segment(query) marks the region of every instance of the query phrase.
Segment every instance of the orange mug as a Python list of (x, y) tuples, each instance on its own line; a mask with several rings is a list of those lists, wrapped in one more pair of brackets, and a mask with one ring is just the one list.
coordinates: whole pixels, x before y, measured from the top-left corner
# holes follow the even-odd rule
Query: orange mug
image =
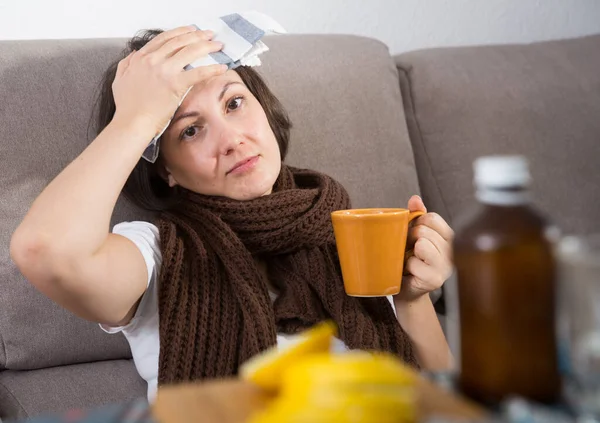
[(411, 212), (407, 209), (397, 208), (372, 208), (370, 209), (354, 209), (334, 211), (331, 215), (344, 284), (346, 293), (351, 296), (364, 297), (376, 297), (399, 294), (401, 286), (409, 222), (425, 213), (421, 211)]

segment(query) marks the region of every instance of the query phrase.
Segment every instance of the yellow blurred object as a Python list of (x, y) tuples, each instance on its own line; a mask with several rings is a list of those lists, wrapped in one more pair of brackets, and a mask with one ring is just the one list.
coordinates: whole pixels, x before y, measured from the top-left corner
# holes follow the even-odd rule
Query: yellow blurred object
[(290, 365), (283, 373), (281, 393), (267, 409), (255, 416), (251, 423), (326, 423), (411, 423), (416, 421), (415, 375), (396, 358), (389, 354), (361, 352), (357, 351), (339, 355), (319, 353), (308, 356)]
[(356, 386), (362, 387), (373, 386), (373, 389), (390, 386), (409, 386), (414, 385), (415, 381), (414, 373), (406, 368), (398, 359), (389, 354), (379, 353), (372, 353), (361, 351), (352, 351), (347, 353), (337, 355), (331, 354), (315, 354), (289, 367), (285, 372), (283, 378), (283, 385), (286, 391), (291, 390), (294, 395), (302, 395), (304, 390), (308, 391), (318, 388), (351, 389)]
[(303, 333), (298, 341), (285, 349), (279, 350), (276, 346), (249, 360), (240, 367), (240, 377), (244, 380), (251, 381), (262, 388), (272, 392), (278, 390), (281, 386), (281, 379), (284, 371), (293, 364), (305, 357), (318, 353), (326, 353), (330, 351), (332, 339), (337, 335), (337, 326), (331, 321), (325, 321), (316, 325)]
[(272, 349), (250, 360), (239, 369), (242, 380), (226, 380), (161, 387), (153, 406), (153, 415), (160, 423), (214, 423), (415, 423), (418, 417), (443, 416), (460, 418), (460, 421), (478, 421), (486, 418), (484, 410), (446, 392), (424, 379), (394, 356), (388, 353), (355, 351), (331, 355), (331, 342), (336, 334), (336, 324), (326, 321), (301, 334), (299, 342), (283, 350)]

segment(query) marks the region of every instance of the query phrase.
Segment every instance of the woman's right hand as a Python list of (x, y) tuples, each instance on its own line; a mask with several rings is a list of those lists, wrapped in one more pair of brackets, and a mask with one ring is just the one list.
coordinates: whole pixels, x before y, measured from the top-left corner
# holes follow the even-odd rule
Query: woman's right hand
[(227, 65), (217, 65), (203, 66), (185, 71), (184, 67), (199, 58), (222, 49), (223, 44), (212, 40), (213, 32), (197, 30), (194, 26), (187, 26), (166, 31), (156, 36), (138, 51), (133, 52), (119, 62), (112, 87), (116, 109), (115, 117), (124, 121), (141, 120), (153, 130), (155, 135), (162, 130), (174, 114), (183, 96), (189, 88), (208, 78), (222, 74), (227, 70)]

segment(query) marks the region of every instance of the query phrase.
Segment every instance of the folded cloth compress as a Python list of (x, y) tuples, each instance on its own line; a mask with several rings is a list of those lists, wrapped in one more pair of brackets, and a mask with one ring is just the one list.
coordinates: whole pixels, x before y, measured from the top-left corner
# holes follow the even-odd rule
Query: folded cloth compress
[[(240, 66), (259, 66), (261, 62), (258, 56), (269, 49), (260, 39), (267, 34), (279, 34), (286, 33), (283, 27), (270, 17), (258, 12), (251, 11), (227, 15), (216, 19), (198, 22), (196, 26), (202, 30), (210, 30), (214, 32), (213, 40), (222, 42), (224, 46), (222, 50), (200, 58), (186, 66), (186, 70), (198, 67), (219, 64), (227, 64), (230, 70)], [(143, 158), (152, 163), (156, 161), (159, 151), (158, 140), (170, 123), (170, 119), (165, 127), (154, 137), (142, 155)], [(183, 96), (179, 104), (183, 101), (190, 89)]]

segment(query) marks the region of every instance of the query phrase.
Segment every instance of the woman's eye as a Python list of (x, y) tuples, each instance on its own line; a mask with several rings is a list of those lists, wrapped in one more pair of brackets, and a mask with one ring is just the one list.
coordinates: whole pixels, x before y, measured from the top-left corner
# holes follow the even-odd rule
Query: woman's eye
[(234, 98), (229, 102), (227, 106), (228, 110), (232, 111), (237, 109), (242, 106), (243, 98), (241, 97), (238, 97)]
[(182, 138), (190, 138), (194, 137), (197, 133), (198, 129), (196, 126), (190, 126), (184, 130), (182, 134)]

